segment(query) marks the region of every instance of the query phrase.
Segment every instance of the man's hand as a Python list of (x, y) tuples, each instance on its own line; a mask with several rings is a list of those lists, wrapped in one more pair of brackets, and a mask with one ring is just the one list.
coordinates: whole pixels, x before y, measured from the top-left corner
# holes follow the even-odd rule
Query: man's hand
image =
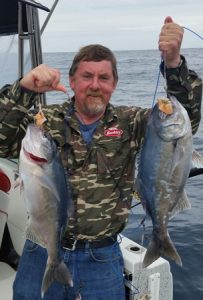
[(41, 64), (32, 70), (23, 77), (20, 81), (20, 85), (23, 87), (32, 91), (41, 93), (54, 90), (59, 91), (66, 93), (67, 91), (66, 87), (62, 84), (60, 82), (60, 72), (56, 69), (51, 68), (43, 64)]
[(180, 50), (183, 37), (184, 31), (183, 27), (173, 22), (172, 18), (170, 17), (166, 17), (164, 24), (160, 33), (159, 40), (159, 49), (162, 53), (162, 56), (166, 66), (169, 68), (174, 68), (176, 67), (181, 63)]

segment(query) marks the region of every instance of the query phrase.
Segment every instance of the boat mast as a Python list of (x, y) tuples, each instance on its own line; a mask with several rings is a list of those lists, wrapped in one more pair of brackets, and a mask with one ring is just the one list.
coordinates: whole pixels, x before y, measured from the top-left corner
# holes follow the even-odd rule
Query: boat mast
[[(46, 7), (37, 2), (30, 0), (18, 0), (18, 46), (18, 55), (19, 67), (18, 65), (19, 71), (19, 77), (23, 77), (24, 73), (24, 44), (25, 40), (29, 40), (30, 52), (31, 64), (32, 68), (33, 68), (43, 63), (43, 59), (41, 41), (41, 35), (51, 16), (57, 4), (58, 0), (54, 4), (51, 11)], [(39, 17), (38, 13), (38, 9), (46, 10), (49, 14), (43, 26), (42, 30), (40, 30)], [(27, 31), (24, 31), (23, 26), (23, 16), (24, 12), (26, 14), (27, 26)], [(40, 94), (40, 101), (42, 105), (46, 104), (45, 94)]]
[(58, 4), (59, 0), (55, 0), (46, 19), (45, 20), (43, 25), (41, 29), (41, 36), (42, 34), (44, 31), (44, 30), (46, 27), (49, 21), (49, 20), (51, 17), (55, 9), (57, 4)]

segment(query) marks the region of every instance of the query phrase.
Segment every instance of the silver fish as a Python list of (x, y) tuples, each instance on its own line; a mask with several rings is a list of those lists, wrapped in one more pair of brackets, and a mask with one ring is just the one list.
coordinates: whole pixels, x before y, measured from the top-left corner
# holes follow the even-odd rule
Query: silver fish
[(137, 179), (137, 189), (144, 207), (152, 220), (153, 228), (152, 239), (148, 246), (143, 262), (143, 268), (149, 265), (161, 256), (164, 256), (173, 260), (178, 264), (182, 265), (181, 259), (168, 233), (167, 227), (169, 219), (177, 213), (191, 207), (184, 190), (185, 185), (190, 172), (191, 165), (192, 149), (193, 149), (191, 123), (186, 110), (173, 96), (171, 99), (162, 99), (164, 105), (172, 105), (172, 112), (168, 113), (162, 111), (157, 103), (152, 110), (147, 126), (145, 138), (142, 147), (139, 160)]
[(59, 244), (67, 222), (68, 214), (71, 210), (71, 197), (63, 167), (59, 158), (59, 154), (56, 146), (52, 138), (44, 133), (42, 129), (31, 123), (27, 129), (26, 134), (22, 142), (19, 161), (19, 175), (21, 186), (21, 194), (25, 201), (29, 217), (29, 230), (47, 247), (48, 257), (47, 264), (42, 283), (41, 293), (43, 298), (45, 293), (53, 282), (57, 281), (64, 285), (74, 286), (73, 284), (70, 272), (59, 256)]

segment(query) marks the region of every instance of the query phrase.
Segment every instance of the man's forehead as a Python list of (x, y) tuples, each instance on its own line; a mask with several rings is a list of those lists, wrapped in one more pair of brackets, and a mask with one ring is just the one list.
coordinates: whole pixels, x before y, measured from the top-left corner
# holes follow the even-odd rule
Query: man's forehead
[(79, 66), (78, 64), (78, 69), (86, 71), (92, 71), (96, 70), (104, 72), (112, 72), (112, 65), (110, 61), (106, 60), (101, 60), (103, 61), (80, 61)]

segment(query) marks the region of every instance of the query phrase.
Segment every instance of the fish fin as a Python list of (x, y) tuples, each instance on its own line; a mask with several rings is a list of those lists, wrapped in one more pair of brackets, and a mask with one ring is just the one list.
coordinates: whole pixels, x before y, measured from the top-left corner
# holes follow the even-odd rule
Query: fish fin
[(142, 264), (143, 268), (147, 267), (161, 256), (160, 249), (158, 243), (154, 240), (156, 239), (152, 239), (149, 245), (148, 246), (147, 250), (145, 254), (144, 259)]
[(82, 300), (82, 298), (80, 294), (78, 294), (75, 299), (76, 300)]
[(178, 202), (174, 208), (170, 211), (169, 215), (169, 219), (171, 219), (177, 214), (187, 209), (190, 209), (191, 207), (190, 201), (189, 200), (185, 191), (184, 190)]
[(180, 257), (174, 245), (169, 236), (168, 234), (166, 238), (163, 242), (163, 248), (161, 252), (162, 255), (175, 261), (175, 263), (181, 266), (182, 266), (182, 262)]
[(73, 283), (71, 275), (69, 270), (65, 263), (61, 261), (59, 264), (48, 264), (46, 268), (42, 283), (41, 296), (44, 297), (44, 295), (54, 281), (56, 281), (62, 284), (63, 285), (68, 285), (71, 287), (73, 287)]
[(203, 158), (199, 152), (195, 150), (193, 150), (192, 157), (192, 165), (195, 167), (199, 168), (203, 168)]
[(163, 256), (171, 259), (175, 261), (178, 265), (182, 266), (182, 262), (180, 257), (168, 234), (167, 235), (165, 239), (161, 241), (161, 240), (152, 239), (147, 249), (147, 251), (144, 257), (143, 264), (143, 266), (144, 268), (148, 266), (156, 260), (161, 256)]
[(192, 167), (189, 174), (189, 177), (193, 177), (197, 175), (203, 174), (203, 157), (195, 150), (193, 150), (192, 157)]
[(20, 188), (23, 184), (22, 181), (20, 177), (16, 177), (18, 178), (14, 181), (14, 187), (13, 185), (14, 189), (20, 186)]

